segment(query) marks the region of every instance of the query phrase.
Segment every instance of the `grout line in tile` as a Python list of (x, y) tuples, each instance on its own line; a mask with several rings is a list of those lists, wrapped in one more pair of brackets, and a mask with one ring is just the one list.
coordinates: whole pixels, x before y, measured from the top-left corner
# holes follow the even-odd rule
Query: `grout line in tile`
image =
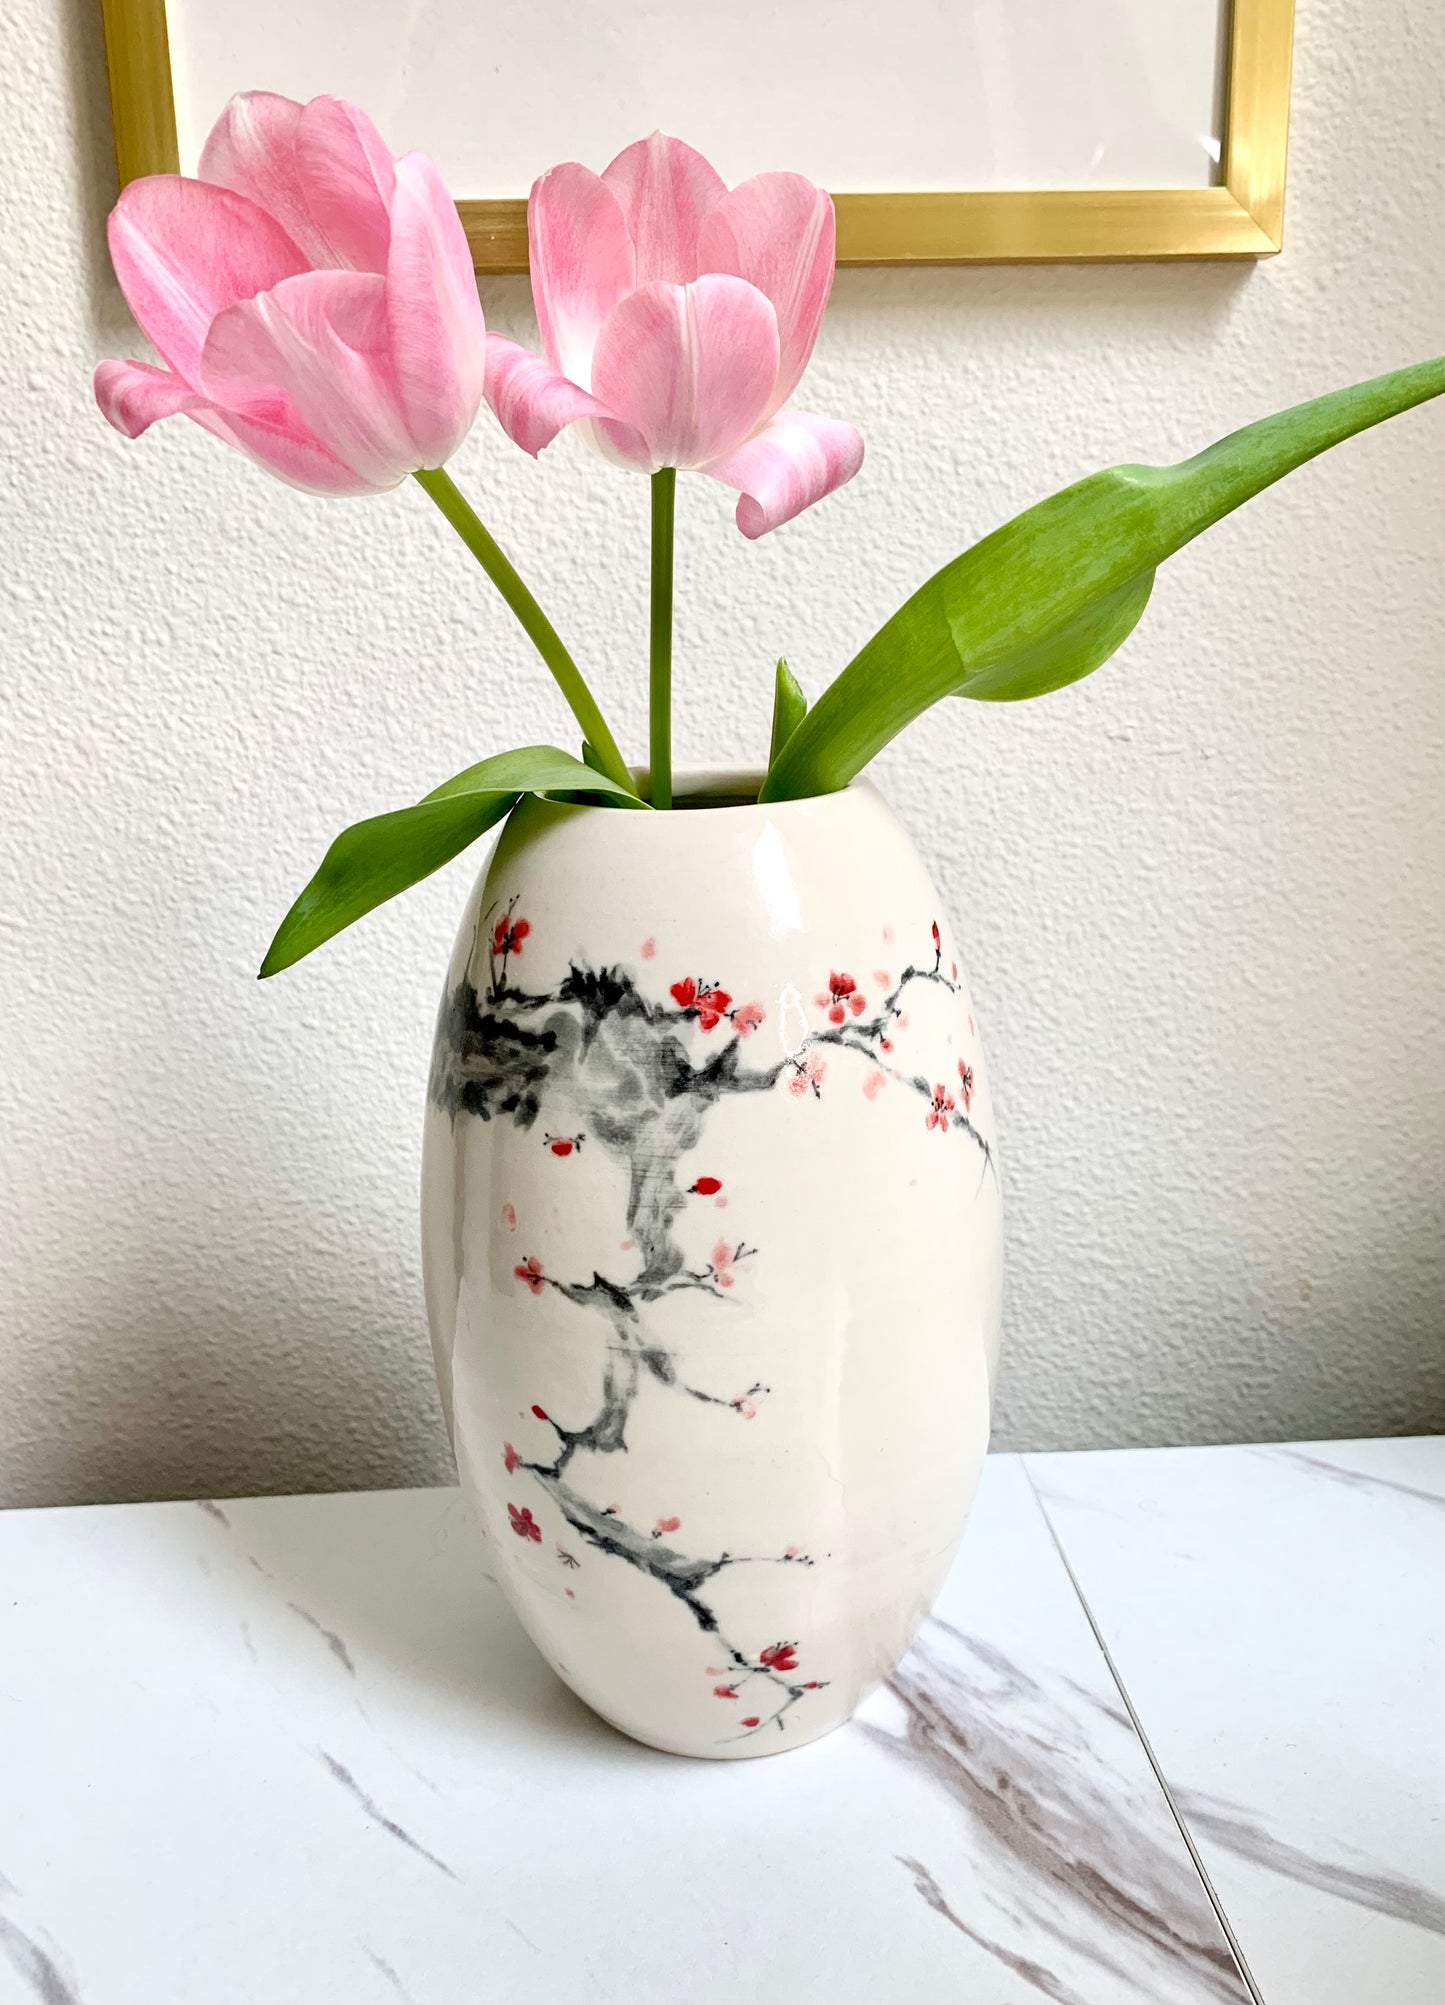
[(1195, 1841), (1174, 1798), (1173, 1792), (1099, 1625), (1066, 1552), (1043, 1497), (1035, 1483), (1027, 1454), (1018, 1456), (1025, 1477), (1055, 1549), (1064, 1568), (1181, 1837), (1222, 1930), (1253, 2005), (1266, 2005)]

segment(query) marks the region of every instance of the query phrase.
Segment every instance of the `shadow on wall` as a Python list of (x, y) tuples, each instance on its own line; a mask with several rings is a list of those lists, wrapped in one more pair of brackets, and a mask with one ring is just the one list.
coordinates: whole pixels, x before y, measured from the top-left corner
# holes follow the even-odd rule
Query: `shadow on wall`
[(207, 1249), (200, 1245), (138, 1246), (131, 1271), (113, 1275), (70, 1308), (73, 1337), (46, 1378), (36, 1373), (27, 1433), (43, 1446), (34, 1482), (26, 1482), (23, 1450), (9, 1458), (6, 1502), (16, 1506), (244, 1496), (452, 1483), (457, 1479), (441, 1422), (428, 1346), (416, 1338), (414, 1318), (386, 1345), (362, 1305), (308, 1292), (299, 1278), (278, 1273), (269, 1296), (250, 1286), (244, 1304), (206, 1291)]

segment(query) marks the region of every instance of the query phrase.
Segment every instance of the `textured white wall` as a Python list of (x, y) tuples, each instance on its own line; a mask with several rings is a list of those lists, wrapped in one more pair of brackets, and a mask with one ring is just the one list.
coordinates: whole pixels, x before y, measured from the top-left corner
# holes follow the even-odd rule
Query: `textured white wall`
[[(549, 683), (419, 492), (332, 506), (286, 492), (179, 423), (131, 448), (104, 429), (86, 390), (92, 360), (137, 346), (105, 261), (102, 220), (115, 191), (98, 27), (91, 0), (9, 0), (0, 22), (1, 403), (8, 474), (0, 505), (0, 1499), (16, 1503), (426, 1481), (448, 1472), (424, 1332), (414, 1224), (420, 1109), (436, 990), (472, 865), (463, 861), (275, 984), (251, 979), (274, 924), (342, 823), (408, 799), (488, 750), (571, 733)], [(1022, 1447), (1426, 1429), (1445, 1423), (1445, 1172), (1444, 409), (1430, 409), (1354, 443), (1259, 501), (1167, 567), (1142, 631), (1096, 679), (1033, 706), (948, 706), (914, 728), (877, 771), (931, 858), (961, 925), (989, 1044), (1012, 1210), (1000, 1441)], [(1287, 253), (1258, 269), (1008, 269), (843, 276), (808, 390), (817, 407), (861, 422), (871, 457), (854, 488), (758, 548), (735, 536), (723, 494), (684, 486), (679, 670), (683, 753), (750, 759), (764, 742), (771, 661), (784, 648), (812, 692), (918, 579), (1022, 504), (1110, 460), (1178, 457), (1254, 414), (1445, 347), (1445, 12), (1431, 0), (1300, 0)], [(632, 745), (643, 735), (645, 488), (563, 446), (535, 467), (482, 422), (456, 469), (577, 646)], [(486, 285), (494, 325), (525, 326), (523, 282)]]

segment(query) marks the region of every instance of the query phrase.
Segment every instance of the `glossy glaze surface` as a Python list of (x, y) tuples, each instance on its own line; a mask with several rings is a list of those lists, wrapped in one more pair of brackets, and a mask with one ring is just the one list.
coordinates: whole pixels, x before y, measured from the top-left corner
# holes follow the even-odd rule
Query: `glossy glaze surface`
[(955, 941), (916, 853), (873, 788), (861, 784), (822, 801), (688, 810), (665, 818), (531, 803), (512, 818), (467, 908), (442, 1005), (428, 1107), (422, 1219), (430, 1317), (458, 1461), (498, 1555), (498, 1578), (543, 1654), (584, 1699), (625, 1731), (672, 1751), (724, 1757), (772, 1753), (828, 1732), (895, 1666), (939, 1589), (963, 1526), (986, 1444), (1000, 1295), (1001, 1221), (997, 1158), (982, 1052)]

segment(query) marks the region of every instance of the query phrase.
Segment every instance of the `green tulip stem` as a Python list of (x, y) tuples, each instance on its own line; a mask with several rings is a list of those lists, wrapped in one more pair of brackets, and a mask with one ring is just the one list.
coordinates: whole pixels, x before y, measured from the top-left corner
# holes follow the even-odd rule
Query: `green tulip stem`
[(536, 648), (554, 678), (599, 761), (600, 769), (629, 793), (636, 793), (635, 785), (619, 749), (586, 682), (567, 648), (512, 564), (444, 468), (418, 470), (414, 476), (476, 558)]
[(649, 713), (650, 798), (654, 809), (669, 809), (672, 805), (672, 670), (675, 502), (676, 468), (665, 467), (651, 476), (651, 620), (650, 624)]

